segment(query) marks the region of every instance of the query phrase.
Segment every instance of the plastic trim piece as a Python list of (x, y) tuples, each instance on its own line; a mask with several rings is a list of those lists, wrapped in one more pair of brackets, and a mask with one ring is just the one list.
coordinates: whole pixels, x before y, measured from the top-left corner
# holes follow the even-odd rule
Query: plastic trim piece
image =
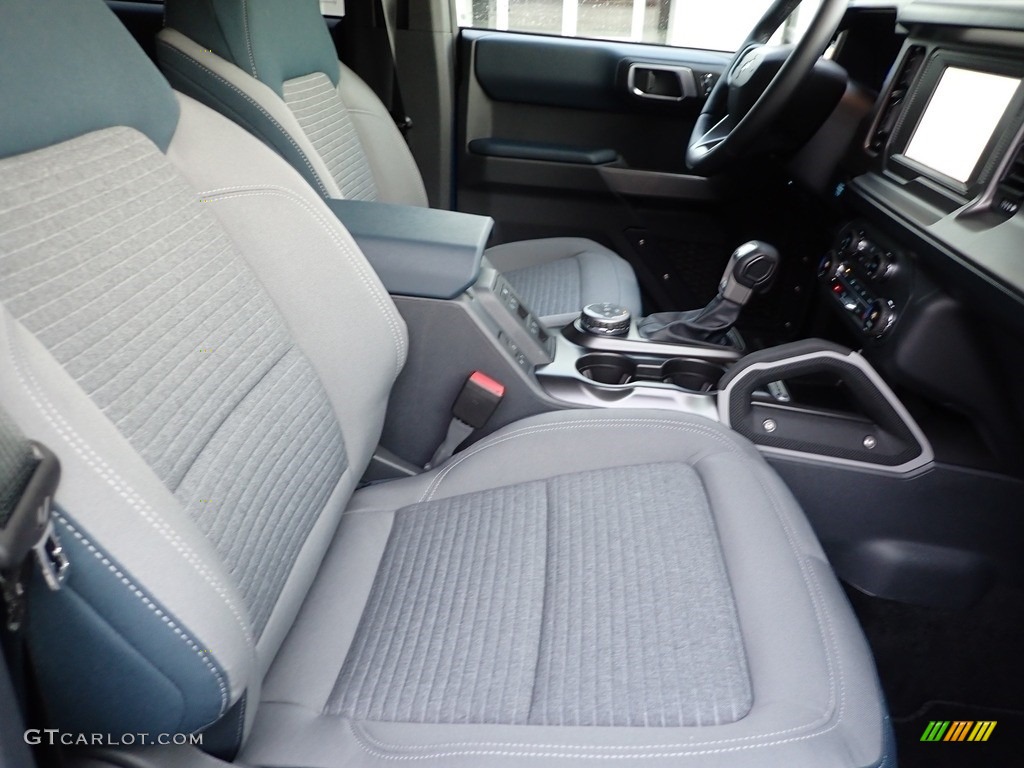
[(934, 452), (926, 436), (892, 390), (861, 354), (851, 351), (846, 354), (831, 350), (822, 350), (771, 361), (753, 363), (730, 376), (718, 396), (718, 411), (721, 422), (731, 428), (731, 398), (739, 382), (756, 374), (804, 362), (818, 360), (834, 360), (857, 368), (877, 390), (905, 425), (920, 447), (920, 454), (909, 461), (893, 466), (762, 445), (756, 445), (761, 452), (769, 455), (809, 460), (814, 462), (866, 469), (887, 473), (906, 474), (916, 471), (934, 462)]
[(1004, 0), (998, 5), (989, 4), (987, 8), (975, 2), (959, 2), (928, 0), (919, 0), (916, 2), (900, 5), (897, 12), (897, 22), (906, 26), (918, 24), (1013, 30), (1024, 31), (1024, 3), (1019, 0)]
[(479, 138), (469, 141), (468, 148), (471, 153), (485, 156), (540, 161), (592, 165), (600, 165), (614, 162), (620, 158), (618, 154), (613, 148), (596, 148), (541, 142), (492, 138)]
[[(630, 93), (639, 98), (676, 102), (699, 95), (693, 71), (690, 67), (682, 66), (673, 66), (662, 64), (654, 64), (643, 62), (634, 62), (629, 65), (627, 73), (627, 87)], [(679, 96), (658, 94), (645, 90), (636, 83), (637, 71), (641, 69), (671, 74), (676, 76), (680, 91)]]

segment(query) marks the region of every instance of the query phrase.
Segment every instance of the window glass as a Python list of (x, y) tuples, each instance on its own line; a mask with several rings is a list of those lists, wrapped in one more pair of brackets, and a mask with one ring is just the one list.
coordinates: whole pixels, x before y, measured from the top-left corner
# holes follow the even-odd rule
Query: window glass
[(345, 14), (345, 0), (320, 0), (321, 13), (325, 16), (336, 17), (343, 17)]
[[(628, 41), (728, 51), (736, 50), (773, 0), (455, 0), (459, 26)], [(783, 27), (777, 32), (773, 42), (794, 42), (806, 28), (822, 0), (804, 0)]]

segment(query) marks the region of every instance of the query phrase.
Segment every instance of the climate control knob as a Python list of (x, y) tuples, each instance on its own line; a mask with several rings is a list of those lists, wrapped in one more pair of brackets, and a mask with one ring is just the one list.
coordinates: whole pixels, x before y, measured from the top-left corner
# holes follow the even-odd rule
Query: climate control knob
[(821, 258), (818, 267), (818, 277), (823, 279), (833, 277), (836, 258), (836, 251), (830, 251)]
[(876, 299), (871, 301), (863, 315), (863, 332), (880, 339), (894, 324), (896, 317), (895, 308), (891, 301)]

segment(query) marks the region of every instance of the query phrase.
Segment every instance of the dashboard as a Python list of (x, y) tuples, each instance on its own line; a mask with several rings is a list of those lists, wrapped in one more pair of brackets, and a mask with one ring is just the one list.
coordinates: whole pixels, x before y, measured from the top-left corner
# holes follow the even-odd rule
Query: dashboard
[(935, 417), (937, 433), (957, 436), (948, 443), (963, 446), (973, 438), (982, 449), (960, 462), (1019, 473), (1024, 462), (1020, 446), (1024, 412), (1024, 397), (1018, 384), (1024, 365), (1024, 131), (1024, 1), (991, 3), (920, 0), (912, 2), (853, 2), (837, 56), (855, 81), (858, 72), (870, 72), (872, 44), (890, 52), (885, 80), (863, 83), (874, 98), (862, 118), (851, 152), (841, 163), (829, 190), (836, 221), (830, 250), (820, 255), (816, 272), (823, 302), (848, 335), (892, 381), (927, 403), (925, 419)]
[[(1005, 2), (989, 14), (982, 3), (913, 2), (898, 8), (895, 20), (907, 35), (875, 106), (863, 149), (868, 158), (867, 172), (852, 177), (848, 184), (853, 195), (962, 267), (988, 285), (973, 286), (1000, 304), (1005, 313), (1017, 315), (1024, 306), (1024, 262), (1020, 247), (1024, 239), (1024, 222), (1017, 215), (1024, 200), (1024, 86), (1024, 4), (1018, 4), (1014, 15)], [(997, 26), (990, 28), (977, 26), (981, 21)]]

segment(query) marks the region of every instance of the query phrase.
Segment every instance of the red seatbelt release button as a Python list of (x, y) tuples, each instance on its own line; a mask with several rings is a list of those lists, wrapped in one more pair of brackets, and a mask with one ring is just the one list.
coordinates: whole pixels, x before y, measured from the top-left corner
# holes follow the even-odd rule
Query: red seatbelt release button
[(470, 375), (457, 398), (453, 408), (453, 416), (474, 429), (479, 429), (485, 424), (497, 408), (505, 394), (505, 386), (499, 382), (479, 371), (475, 371)]

